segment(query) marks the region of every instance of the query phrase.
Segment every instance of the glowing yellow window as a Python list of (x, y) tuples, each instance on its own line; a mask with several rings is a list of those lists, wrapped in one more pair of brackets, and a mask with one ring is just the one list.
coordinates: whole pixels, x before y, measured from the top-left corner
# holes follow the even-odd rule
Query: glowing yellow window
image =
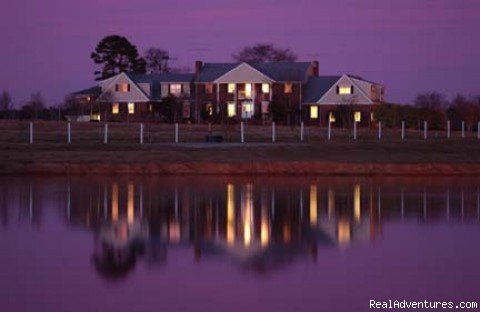
[(318, 119), (318, 106), (310, 106), (310, 118), (313, 119)]
[(252, 84), (250, 83), (246, 83), (245, 86), (245, 97), (247, 98), (251, 98), (252, 94)]
[(236, 116), (236, 106), (234, 102), (229, 102), (227, 107), (227, 111), (228, 117), (232, 117)]
[(284, 93), (292, 93), (292, 84), (290, 83), (285, 83), (284, 88)]
[(360, 122), (361, 120), (361, 112), (355, 112), (354, 114), (354, 118), (355, 122)]
[(352, 87), (350, 86), (339, 86), (338, 93), (342, 95), (345, 95), (352, 94)]
[(135, 112), (135, 104), (133, 103), (128, 103), (128, 113), (130, 114), (134, 114)]
[(246, 103), (245, 105), (244, 103), (244, 108), (245, 112), (250, 113), (253, 111), (253, 104), (251, 103)]
[(229, 83), (228, 86), (228, 93), (230, 93), (230, 94), (235, 92), (235, 84), (233, 83)]
[(119, 114), (119, 103), (113, 103), (112, 106), (112, 114)]
[(262, 93), (269, 93), (270, 91), (270, 85), (267, 83), (263, 83), (262, 86)]
[(335, 116), (333, 112), (330, 112), (329, 115), (329, 122), (334, 123), (336, 122), (336, 120)]
[(206, 106), (206, 111), (208, 116), (212, 116), (213, 114), (213, 104), (209, 103)]

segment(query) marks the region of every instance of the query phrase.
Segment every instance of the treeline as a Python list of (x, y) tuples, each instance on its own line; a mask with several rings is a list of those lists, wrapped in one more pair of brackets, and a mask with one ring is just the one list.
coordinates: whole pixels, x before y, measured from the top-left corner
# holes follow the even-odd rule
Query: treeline
[(437, 92), (432, 92), (418, 95), (412, 105), (384, 104), (376, 106), (374, 112), (374, 116), (377, 121), (381, 121), (383, 126), (390, 127), (400, 127), (403, 120), (407, 128), (422, 128), (425, 120), (428, 124), (428, 128), (436, 130), (447, 129), (447, 121), (450, 121), (451, 129), (461, 129), (462, 122), (465, 122), (465, 128), (468, 132), (477, 128), (477, 124), (480, 120), (480, 96), (472, 97), (467, 97), (459, 94), (450, 101), (447, 101), (443, 95)]

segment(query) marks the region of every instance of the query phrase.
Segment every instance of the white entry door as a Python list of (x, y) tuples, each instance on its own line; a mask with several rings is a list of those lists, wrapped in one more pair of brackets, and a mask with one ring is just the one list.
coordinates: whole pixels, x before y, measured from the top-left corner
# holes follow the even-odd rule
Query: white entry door
[(254, 109), (253, 102), (249, 101), (245, 101), (243, 102), (242, 103), (242, 118), (245, 119), (251, 119), (254, 114)]

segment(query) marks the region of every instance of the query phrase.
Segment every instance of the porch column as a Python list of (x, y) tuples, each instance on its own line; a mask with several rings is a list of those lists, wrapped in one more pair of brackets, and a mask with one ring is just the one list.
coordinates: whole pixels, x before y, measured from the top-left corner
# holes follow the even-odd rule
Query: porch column
[(269, 102), (270, 102), (272, 101), (272, 97), (273, 89), (272, 90), (273, 84), (271, 83), (269, 83)]
[[(237, 83), (233, 84), (235, 85), (234, 92), (234, 101), (235, 105), (236, 115), (237, 118), (241, 117), (241, 108), (239, 111), (239, 106), (237, 100), (238, 96), (237, 98), (238, 87)], [(240, 110), (240, 114), (239, 112)]]
[(217, 115), (220, 111), (220, 95), (219, 88), (220, 90), (220, 85), (218, 82), (216, 85), (217, 96), (216, 97), (217, 104), (216, 102), (216, 109)]
[(253, 112), (254, 112), (252, 117), (256, 116), (255, 115), (256, 105), (255, 106), (256, 98), (256, 85), (255, 83), (251, 83), (252, 89), (252, 98), (253, 108)]

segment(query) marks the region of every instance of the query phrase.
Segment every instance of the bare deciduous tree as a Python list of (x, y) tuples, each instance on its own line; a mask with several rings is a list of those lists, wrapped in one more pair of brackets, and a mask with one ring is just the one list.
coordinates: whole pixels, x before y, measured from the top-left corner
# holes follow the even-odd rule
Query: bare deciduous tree
[(146, 65), (147, 73), (167, 73), (172, 71), (171, 67), (170, 69), (169, 62), (171, 59), (169, 52), (165, 50), (158, 48), (153, 48), (153, 47), (146, 50), (144, 56), (145, 62), (146, 60)]
[(12, 98), (10, 94), (7, 90), (4, 90), (0, 95), (0, 109), (1, 111), (5, 111), (9, 110), (13, 108), (13, 105)]
[(260, 43), (252, 46), (247, 46), (242, 48), (237, 52), (232, 54), (232, 58), (237, 61), (242, 62), (258, 63), (259, 62), (283, 62), (287, 61), (292, 62), (297, 60), (297, 55), (289, 49), (285, 49), (276, 47), (270, 43)]

